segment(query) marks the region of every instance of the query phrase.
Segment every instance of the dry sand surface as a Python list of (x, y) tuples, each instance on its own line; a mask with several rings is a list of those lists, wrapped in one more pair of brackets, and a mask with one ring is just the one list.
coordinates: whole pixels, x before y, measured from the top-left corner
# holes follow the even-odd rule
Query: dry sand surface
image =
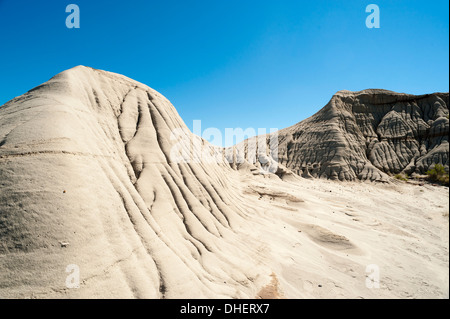
[[(173, 160), (172, 151), (178, 141), (170, 136), (176, 128), (211, 154), (218, 149), (190, 134), (173, 106), (161, 94), (142, 84), (119, 75), (80, 66), (62, 73), (42, 85), (0, 107), (0, 298), (449, 298), (449, 188), (426, 184), (422, 186), (391, 180), (385, 183), (307, 179), (291, 173), (282, 179), (273, 174), (255, 174), (255, 166), (249, 163), (236, 167), (225, 160), (210, 164), (204, 159), (179, 162)], [(66, 266), (76, 264), (80, 271), (80, 288), (68, 288)], [(376, 267), (379, 271), (379, 287), (368, 287), (367, 281)]]

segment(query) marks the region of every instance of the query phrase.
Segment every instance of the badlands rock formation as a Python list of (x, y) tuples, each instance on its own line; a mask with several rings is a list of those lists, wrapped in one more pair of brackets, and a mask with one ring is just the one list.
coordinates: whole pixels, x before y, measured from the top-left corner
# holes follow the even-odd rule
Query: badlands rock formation
[[(325, 178), (334, 180), (349, 181), (357, 180), (386, 181), (395, 173), (416, 174), (423, 174), (435, 164), (443, 164), (448, 172), (449, 162), (449, 93), (436, 93), (417, 96), (382, 90), (365, 90), (359, 92), (341, 91), (335, 94), (327, 105), (313, 116), (291, 127), (278, 131), (278, 162), (300, 176)], [(246, 152), (253, 147), (245, 147)]]
[[(190, 133), (168, 100), (147, 86), (120, 75), (80, 66), (58, 74), (50, 80), (0, 107), (0, 298), (202, 298), (315, 297), (319, 298), (448, 297), (448, 188), (391, 184), (383, 185), (303, 179), (296, 174), (354, 179), (361, 175), (368, 179), (384, 178), (382, 171), (390, 172), (406, 169), (405, 159), (412, 163), (408, 169), (422, 171), (431, 161), (447, 163), (443, 131), (448, 130), (448, 96), (439, 94), (393, 102), (394, 93), (340, 93), (316, 116), (280, 133), (283, 163), (276, 167), (275, 174), (258, 174), (260, 163), (236, 161), (238, 154), (214, 147)], [(381, 270), (380, 287), (375, 289), (366, 284), (366, 277), (374, 264)], [(386, 101), (376, 116), (366, 110), (377, 107), (366, 102)], [(424, 120), (412, 128), (407, 124), (409, 117)], [(421, 138), (417, 148), (406, 150), (405, 145), (414, 145), (416, 136)], [(379, 155), (388, 147), (395, 148), (388, 157)], [(404, 113), (398, 104), (412, 106)], [(313, 137), (319, 140), (315, 151)], [(303, 171), (310, 164), (318, 167)]]
[[(170, 136), (178, 128), (180, 133), (190, 134), (174, 108), (163, 96), (148, 87), (124, 77), (84, 67), (77, 67), (56, 76), (49, 81), (1, 107), (0, 128), (1, 191), (0, 250), (7, 258), (21, 275), (15, 279), (2, 270), (0, 283), (19, 289), (22, 275), (33, 284), (51, 288), (55, 281), (64, 282), (65, 271), (54, 277), (52, 270), (65, 268), (69, 264), (75, 264), (86, 271), (84, 281), (93, 288), (92, 297), (105, 281), (97, 279), (103, 276), (115, 282), (115, 286), (104, 291), (114, 296), (155, 297), (253, 296), (257, 293), (250, 290), (256, 265), (247, 257), (256, 254), (231, 230), (245, 215), (248, 210), (247, 205), (237, 197), (231, 183), (226, 182), (228, 164), (208, 164), (195, 160), (178, 163), (171, 160), (171, 150), (176, 149), (178, 135)], [(226, 285), (225, 281), (245, 287), (237, 294), (234, 286)], [(62, 240), (69, 244), (61, 250), (58, 243)]]

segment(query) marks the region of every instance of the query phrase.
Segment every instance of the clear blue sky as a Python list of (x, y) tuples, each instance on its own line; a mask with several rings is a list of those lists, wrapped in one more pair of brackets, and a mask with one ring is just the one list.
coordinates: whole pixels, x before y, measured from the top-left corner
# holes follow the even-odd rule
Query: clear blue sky
[[(397, 0), (264, 1), (225, 0), (191, 1), (135, 1), (65, 0), (45, 1), (0, 0), (0, 105), (38, 85), (64, 70), (80, 64), (123, 74), (146, 84), (162, 93), (173, 103), (188, 126), (192, 128), (193, 120), (202, 119), (202, 128), (215, 127), (223, 130), (227, 127), (282, 128), (292, 125), (312, 115), (325, 105), (336, 91), (344, 89), (355, 91), (370, 88), (380, 88), (409, 93), (418, 94), (449, 90), (449, 5), (447, 0), (429, 1)], [(81, 29), (68, 29), (65, 25), (66, 16), (65, 7), (71, 3), (79, 5), (81, 12)], [(374, 3), (380, 7), (381, 29), (366, 29), (366, 5)]]

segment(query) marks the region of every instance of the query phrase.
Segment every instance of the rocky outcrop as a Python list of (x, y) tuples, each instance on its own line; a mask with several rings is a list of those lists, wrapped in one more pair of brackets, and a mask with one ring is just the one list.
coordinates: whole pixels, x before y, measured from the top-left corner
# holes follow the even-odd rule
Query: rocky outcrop
[(350, 181), (355, 180), (386, 181), (390, 175), (402, 172), (409, 174), (423, 174), (432, 166), (437, 163), (443, 164), (448, 172), (449, 162), (449, 146), (448, 142), (449, 126), (449, 93), (438, 93), (419, 95), (402, 94), (384, 90), (366, 90), (358, 92), (342, 91), (335, 94), (327, 105), (313, 116), (291, 127), (279, 131), (278, 162), (300, 176)]

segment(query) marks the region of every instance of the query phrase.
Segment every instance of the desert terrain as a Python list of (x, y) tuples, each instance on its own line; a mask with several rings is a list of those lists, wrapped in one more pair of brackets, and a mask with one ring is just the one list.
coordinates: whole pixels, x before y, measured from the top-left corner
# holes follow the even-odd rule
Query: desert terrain
[[(438, 163), (448, 169), (449, 94), (438, 93), (416, 96), (382, 90), (340, 91), (315, 115), (277, 133), (277, 157), (270, 146), (272, 135), (263, 137), (265, 148), (251, 139), (226, 149), (219, 148), (192, 134), (167, 98), (148, 86), (118, 74), (79, 66), (58, 74), (47, 82), (0, 106), (0, 298), (449, 298), (449, 189), (445, 186), (416, 179)], [(69, 264), (79, 268), (79, 286), (70, 288), (67, 283)], [(393, 177), (397, 174), (412, 177), (407, 182)]]

